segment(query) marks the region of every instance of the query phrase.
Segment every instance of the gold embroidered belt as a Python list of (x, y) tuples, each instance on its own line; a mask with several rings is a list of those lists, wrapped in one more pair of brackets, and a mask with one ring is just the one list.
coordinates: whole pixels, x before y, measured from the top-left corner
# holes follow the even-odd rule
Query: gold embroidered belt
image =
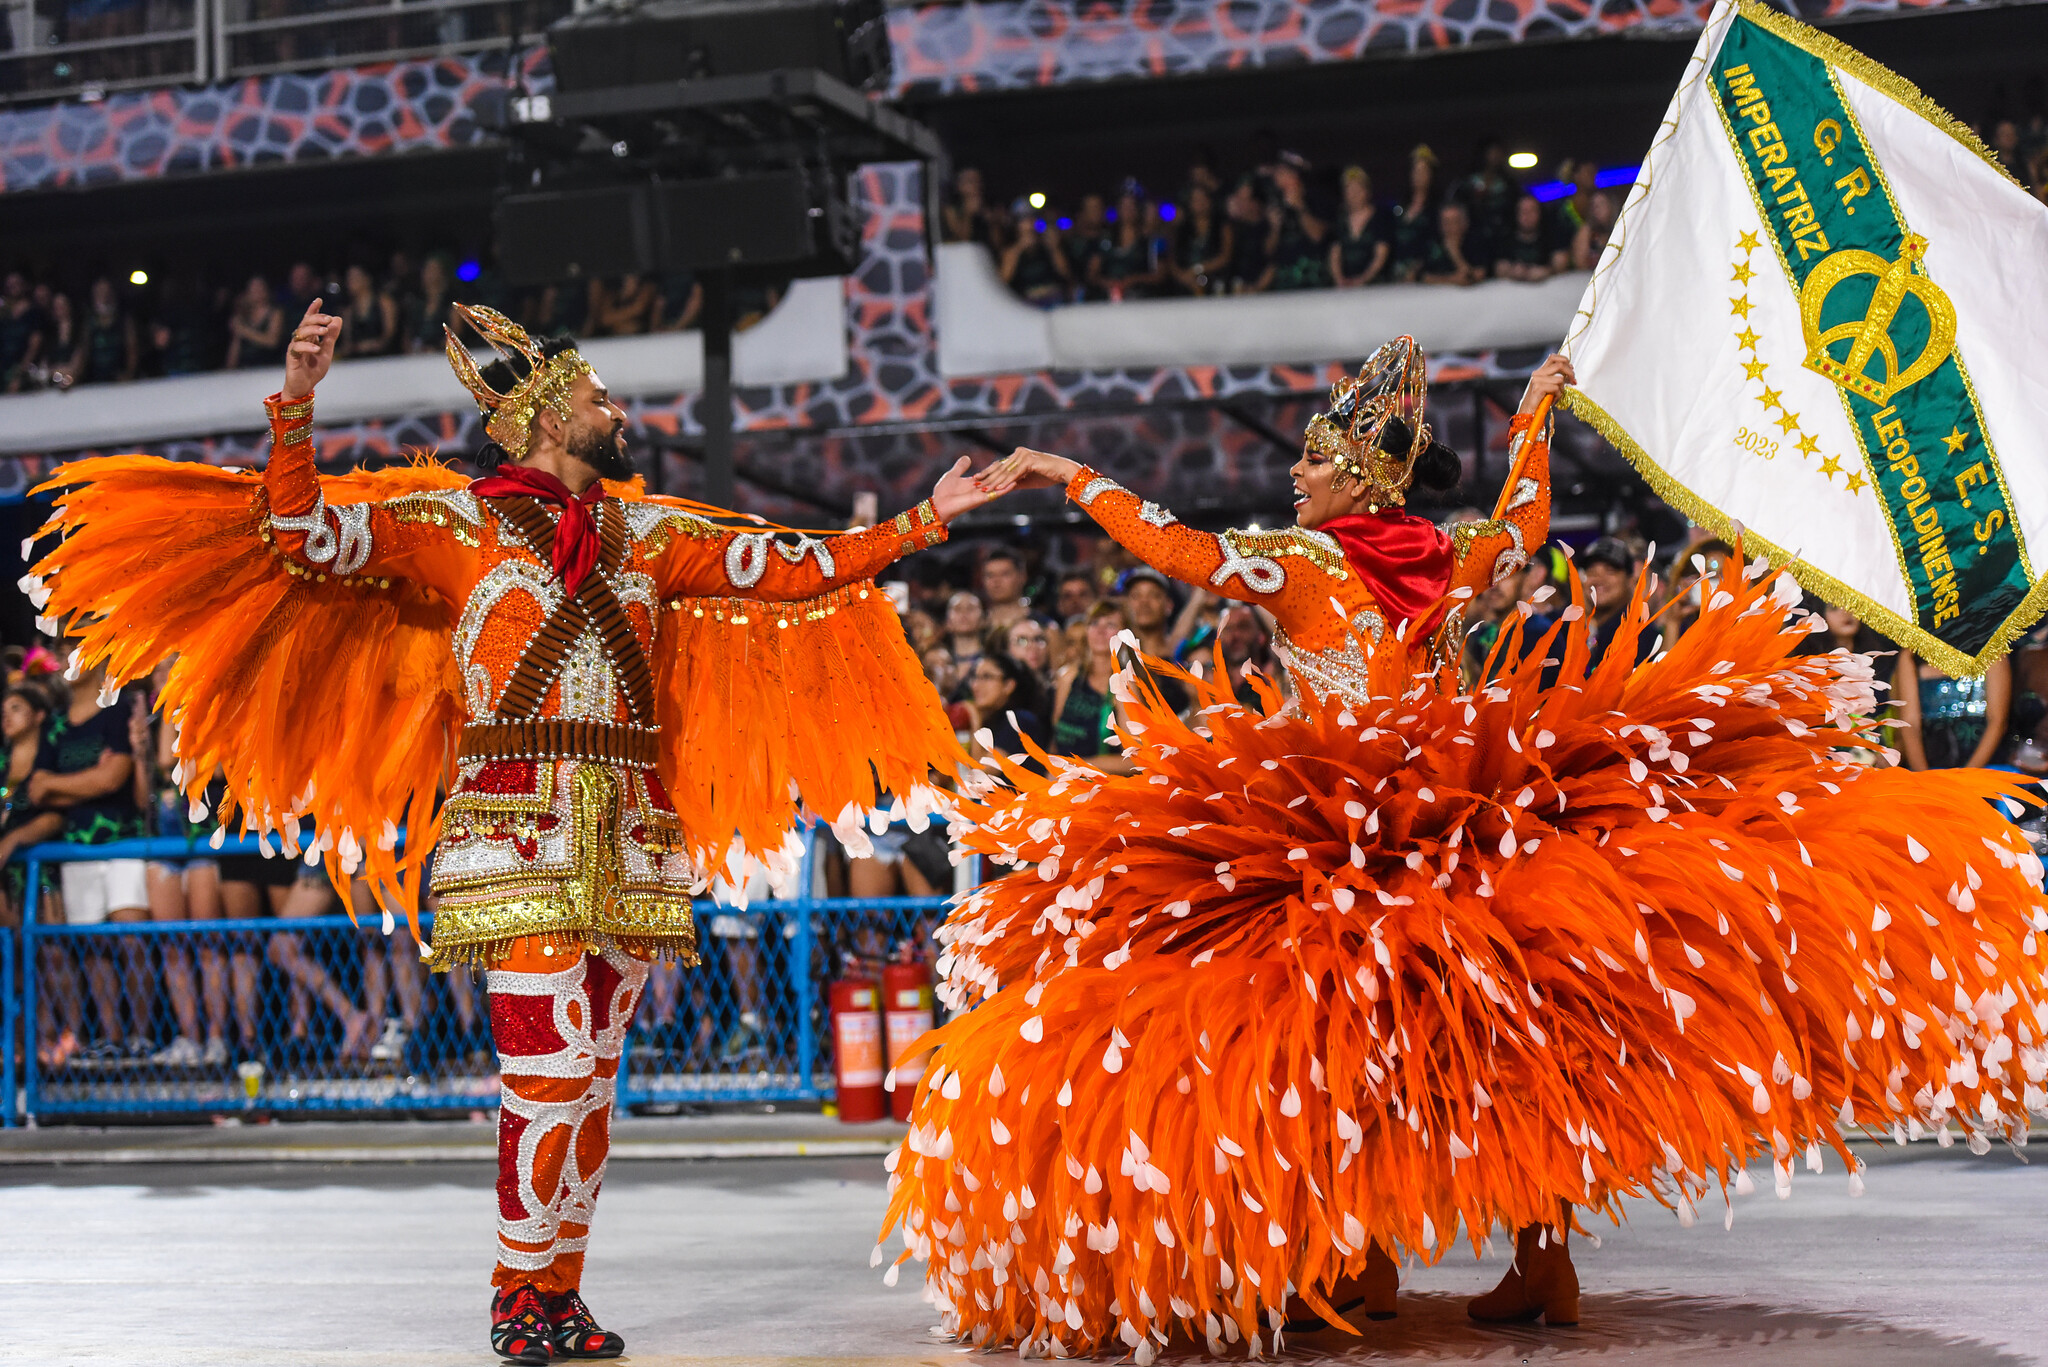
[(563, 719), (544, 719), (523, 721), (471, 723), (463, 726), (458, 753), (460, 759), (585, 759), (652, 769), (659, 765), (659, 730), (600, 722)]

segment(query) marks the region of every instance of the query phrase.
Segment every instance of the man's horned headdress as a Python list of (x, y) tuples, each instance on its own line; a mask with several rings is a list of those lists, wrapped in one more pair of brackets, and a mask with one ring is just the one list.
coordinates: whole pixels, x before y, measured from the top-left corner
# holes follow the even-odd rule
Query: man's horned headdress
[(551, 356), (521, 327), (490, 307), (453, 305), (457, 320), (477, 332), (503, 360), (524, 359), (528, 373), (507, 391), (500, 393), (485, 380), (473, 357), (458, 339), (454, 327), (444, 326), (447, 356), (458, 378), (476, 399), (488, 436), (515, 461), (527, 453), (534, 414), (544, 407), (568, 422), (570, 415), (570, 385), (578, 375), (591, 373), (591, 366), (572, 348)]
[(1426, 357), (1410, 336), (1401, 336), (1380, 347), (1366, 362), (1355, 379), (1339, 380), (1331, 389), (1329, 411), (1313, 418), (1306, 429), (1305, 446), (1331, 460), (1340, 477), (1362, 488), (1372, 509), (1403, 504), (1418, 459), (1431, 445), (1431, 432), (1424, 420), (1427, 385)]

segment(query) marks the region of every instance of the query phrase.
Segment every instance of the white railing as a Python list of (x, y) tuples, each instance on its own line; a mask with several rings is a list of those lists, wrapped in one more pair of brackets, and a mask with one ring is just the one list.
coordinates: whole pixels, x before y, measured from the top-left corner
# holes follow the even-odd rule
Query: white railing
[(204, 84), (284, 71), (323, 69), (537, 44), (548, 25), (583, 7), (587, 0), (97, 0), (54, 5), (47, 0), (0, 0), (0, 104), (67, 99), (97, 100), (117, 90), (184, 84)]

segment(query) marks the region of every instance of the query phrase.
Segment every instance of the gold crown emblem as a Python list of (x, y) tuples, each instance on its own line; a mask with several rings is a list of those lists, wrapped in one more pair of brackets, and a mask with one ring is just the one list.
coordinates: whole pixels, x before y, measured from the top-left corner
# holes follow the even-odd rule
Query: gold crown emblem
[[(1802, 328), (1809, 353), (1804, 365), (1843, 389), (1879, 405), (1935, 370), (1953, 351), (1957, 322), (1953, 302), (1927, 277), (1912, 270), (1928, 248), (1925, 238), (1909, 233), (1895, 262), (1859, 248), (1831, 253), (1811, 272), (1800, 293)], [(1843, 282), (1863, 274), (1878, 278), (1864, 316), (1823, 330), (1819, 320), (1828, 296)], [(1889, 330), (1908, 296), (1918, 300), (1928, 315), (1929, 339), (1919, 355), (1903, 368)], [(1851, 340), (1847, 355), (1838, 361), (1827, 348), (1845, 338)], [(1883, 379), (1868, 373), (1873, 356), (1883, 363)]]
[(485, 381), (473, 357), (459, 341), (454, 327), (444, 326), (447, 357), (457, 377), (475, 398), (488, 436), (517, 461), (527, 453), (535, 411), (545, 407), (567, 422), (570, 417), (570, 385), (577, 376), (592, 373), (591, 365), (572, 348), (550, 358), (522, 327), (489, 307), (454, 304), (455, 319), (471, 327), (502, 359), (521, 358), (528, 364), (527, 375), (502, 394)]
[[(1344, 379), (1331, 386), (1329, 411), (1311, 418), (1305, 433), (1304, 448), (1330, 460), (1343, 479), (1362, 488), (1370, 511), (1403, 504), (1416, 462), (1431, 442), (1430, 430), (1424, 420), (1427, 389), (1427, 358), (1411, 337), (1403, 335), (1383, 345), (1365, 363), (1356, 377)], [(1405, 453), (1385, 452), (1380, 442), (1389, 420), (1399, 417), (1412, 435)]]

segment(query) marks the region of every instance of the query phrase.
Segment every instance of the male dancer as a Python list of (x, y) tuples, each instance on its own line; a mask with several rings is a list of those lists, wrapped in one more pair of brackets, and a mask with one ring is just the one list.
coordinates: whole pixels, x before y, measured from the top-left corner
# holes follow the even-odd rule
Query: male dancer
[(330, 368), (342, 322), (314, 301), (291, 335), (282, 390), (269, 400), (273, 450), (263, 477), (128, 456), (68, 466), (55, 530), (67, 535), (29, 584), (45, 611), (83, 624), (79, 664), (129, 678), (176, 653), (164, 710), (179, 726), (181, 765), (195, 783), (222, 765), (236, 805), (296, 852), (301, 812), (337, 878), (355, 874), (390, 892), (417, 853), (395, 853), (396, 821), (422, 836), (449, 756), (434, 874), (433, 965), (482, 965), (503, 1082), (491, 1346), (510, 1362), (617, 1356), (624, 1343), (595, 1323), (578, 1292), (623, 1041), (654, 957), (696, 958), (689, 897), (741, 841), (771, 851), (793, 818), (792, 789), (828, 815), (873, 802), (875, 778), (909, 789), (958, 751), (884, 596), (862, 581), (902, 555), (943, 541), (947, 521), (985, 500), (957, 464), (919, 507), (864, 532), (824, 538), (731, 530), (621, 483), (634, 474), (621, 445), (626, 416), (566, 338), (540, 343), (488, 308), (456, 310), (503, 358), (481, 371), (450, 331), (447, 355), (484, 416), (486, 477), (469, 483), (439, 465), (323, 478), (313, 466), (314, 389)]

